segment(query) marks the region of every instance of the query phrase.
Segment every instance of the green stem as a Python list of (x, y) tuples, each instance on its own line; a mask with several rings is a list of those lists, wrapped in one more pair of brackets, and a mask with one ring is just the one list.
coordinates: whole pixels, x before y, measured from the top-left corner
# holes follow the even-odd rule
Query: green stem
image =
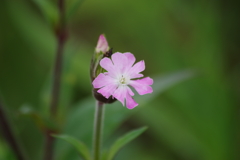
[(94, 123), (94, 127), (93, 144), (93, 160), (98, 160), (100, 159), (101, 145), (102, 130), (103, 126), (104, 110), (104, 104), (101, 102), (97, 101), (96, 105), (95, 114)]

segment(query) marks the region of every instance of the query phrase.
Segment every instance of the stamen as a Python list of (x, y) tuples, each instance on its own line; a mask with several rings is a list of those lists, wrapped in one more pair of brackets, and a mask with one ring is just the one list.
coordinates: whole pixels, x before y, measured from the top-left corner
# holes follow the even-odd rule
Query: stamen
[(125, 78), (121, 78), (120, 82), (123, 84), (125, 83)]
[(123, 78), (123, 74), (121, 78), (119, 81), (121, 84), (126, 84), (126, 80), (124, 76)]

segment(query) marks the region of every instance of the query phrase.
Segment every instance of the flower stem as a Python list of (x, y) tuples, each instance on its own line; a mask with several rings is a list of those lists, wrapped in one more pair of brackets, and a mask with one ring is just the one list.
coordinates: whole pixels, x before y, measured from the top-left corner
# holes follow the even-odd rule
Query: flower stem
[[(59, 97), (60, 93), (60, 84), (62, 68), (63, 55), (64, 47), (67, 37), (66, 31), (65, 16), (65, 5), (64, 0), (58, 0), (59, 20), (59, 24), (55, 31), (56, 32), (57, 44), (56, 56), (54, 69), (53, 76), (53, 84), (51, 97), (50, 108), (50, 119), (54, 121), (56, 121)], [(45, 147), (44, 160), (52, 160), (53, 158), (54, 144), (55, 138), (50, 135), (54, 132), (50, 129), (48, 129), (45, 134)]]
[(97, 101), (95, 110), (94, 125), (93, 143), (93, 160), (99, 160), (100, 158), (101, 146), (102, 130), (103, 126), (104, 112), (104, 104), (101, 102)]

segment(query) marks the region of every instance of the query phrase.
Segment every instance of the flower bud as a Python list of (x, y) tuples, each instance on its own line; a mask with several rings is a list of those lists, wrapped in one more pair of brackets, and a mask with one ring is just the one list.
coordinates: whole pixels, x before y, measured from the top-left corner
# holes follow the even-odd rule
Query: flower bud
[[(110, 57), (112, 54), (112, 49), (109, 49), (108, 43), (106, 39), (102, 33), (99, 37), (97, 45), (91, 61), (90, 71), (91, 81), (93, 81), (99, 74), (104, 72), (105, 70), (100, 66), (100, 62), (102, 58), (106, 57)], [(106, 98), (101, 94), (97, 92), (99, 90), (97, 89), (93, 89), (93, 94), (95, 98), (96, 99), (101, 102), (106, 103), (111, 103), (115, 101), (117, 100), (111, 96), (111, 97), (107, 98), (109, 99)]]
[(109, 47), (108, 44), (107, 40), (106, 39), (102, 33), (99, 37), (97, 45), (91, 61), (90, 72), (91, 80), (93, 81), (103, 70), (99, 64), (101, 59), (103, 58), (105, 53), (107, 52)]
[(108, 42), (107, 41), (103, 34), (102, 33), (99, 37), (96, 49), (96, 53), (101, 53), (99, 52), (106, 53), (109, 49)]

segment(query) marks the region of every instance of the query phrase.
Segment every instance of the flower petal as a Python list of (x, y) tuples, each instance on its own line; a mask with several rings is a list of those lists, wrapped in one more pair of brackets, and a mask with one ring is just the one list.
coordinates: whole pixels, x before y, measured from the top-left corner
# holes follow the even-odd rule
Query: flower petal
[(134, 94), (131, 89), (127, 86), (128, 89), (128, 93), (132, 96), (134, 96)]
[(114, 65), (121, 66), (123, 65), (123, 63), (127, 64), (128, 62), (128, 58), (123, 54), (119, 52), (117, 52), (113, 54), (112, 57), (111, 57), (114, 64)]
[(141, 95), (147, 94), (148, 93), (152, 93), (153, 91), (151, 86), (148, 86), (153, 84), (153, 79), (149, 78), (151, 77), (147, 77), (142, 79), (136, 80), (132, 80), (130, 81), (130, 85), (135, 88), (137, 92)]
[(119, 86), (115, 91), (113, 95), (115, 98), (121, 102), (123, 106), (125, 105), (125, 101), (126, 95), (128, 91), (128, 87), (126, 86)]
[(117, 90), (114, 92), (113, 96), (123, 104), (124, 107), (125, 103), (125, 98), (126, 100), (126, 107), (129, 109), (131, 109), (137, 106), (138, 105), (131, 96), (135, 95), (134, 94), (128, 86), (119, 86)]
[(141, 72), (144, 70), (145, 70), (145, 64), (143, 60), (137, 63), (129, 70), (129, 74), (131, 78), (137, 78), (142, 77), (142, 74), (138, 74)]
[(128, 66), (128, 58), (123, 54), (119, 52), (117, 52), (113, 54), (112, 57), (111, 57), (115, 67), (115, 70), (121, 74), (123, 74), (125, 70), (126, 66)]
[(116, 70), (113, 64), (111, 59), (106, 57), (104, 58), (100, 61), (100, 66), (106, 70), (108, 71), (108, 75), (112, 77), (115, 77), (117, 72), (116, 71)]
[(117, 85), (115, 84), (111, 84), (109, 85), (108, 85), (98, 90), (97, 92), (101, 94), (106, 98), (108, 99), (115, 91), (117, 87)]
[(128, 94), (127, 93), (126, 100), (126, 106), (128, 109), (132, 109), (134, 108), (139, 104), (137, 103), (136, 103), (134, 99)]
[(100, 73), (94, 80), (92, 83), (93, 87), (96, 88), (100, 88), (104, 86), (108, 85), (114, 82), (114, 79), (109, 76), (107, 76), (102, 73)]
[(127, 57), (128, 61), (127, 68), (133, 67), (132, 66), (134, 63), (136, 59), (134, 55), (132, 53), (128, 52), (124, 53), (123, 54)]
[(138, 78), (139, 78), (143, 77), (143, 74), (131, 74), (131, 79)]

